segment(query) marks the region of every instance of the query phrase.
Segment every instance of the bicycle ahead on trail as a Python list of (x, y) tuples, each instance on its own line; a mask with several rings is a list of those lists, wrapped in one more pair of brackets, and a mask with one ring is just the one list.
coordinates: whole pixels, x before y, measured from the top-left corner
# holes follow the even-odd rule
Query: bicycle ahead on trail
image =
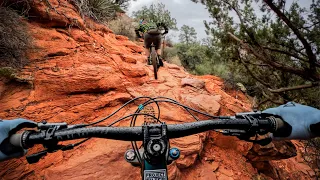
[[(148, 62), (149, 60), (152, 61), (147, 63), (150, 64), (153, 66), (154, 76), (155, 79), (158, 79), (158, 70), (162, 65), (163, 67), (163, 60), (161, 60), (159, 59), (159, 55), (157, 53), (156, 48), (155, 50), (156, 47), (152, 41), (152, 43), (149, 49), (150, 54), (148, 58)], [(162, 32), (162, 36), (163, 42), (164, 40), (165, 34), (163, 33)], [(162, 44), (162, 50), (164, 47), (164, 42)], [(163, 50), (162, 51), (163, 53)]]
[[(154, 76), (155, 79), (158, 79), (158, 73), (157, 75), (158, 69), (161, 65), (160, 63), (158, 54), (156, 52), (154, 44), (152, 42), (150, 49), (150, 55), (148, 59), (148, 61), (150, 60), (152, 61), (147, 63), (149, 64), (147, 65), (152, 64), (153, 68)], [(161, 63), (163, 63), (162, 61)]]
[(164, 35), (168, 33), (168, 29), (166, 25), (163, 23), (156, 23), (151, 21), (149, 22), (143, 19), (142, 19), (139, 24), (139, 28), (135, 30), (137, 37), (140, 38), (142, 37), (140, 33), (144, 34), (143, 35), (144, 41), (144, 45), (146, 52), (150, 53), (150, 54), (147, 61), (148, 65), (153, 65), (155, 79), (157, 79), (158, 78), (157, 73), (160, 66), (163, 66), (162, 58), (160, 56), (161, 52), (160, 52), (162, 41)]
[[(117, 110), (101, 120), (88, 124), (83, 124), (69, 125), (66, 123), (48, 123), (46, 122), (38, 123), (37, 130), (31, 130), (25, 131), (21, 134), (15, 134), (10, 137), (10, 143), (18, 147), (29, 148), (36, 144), (42, 144), (45, 148), (43, 151), (27, 156), (28, 163), (36, 163), (48, 153), (53, 153), (61, 150), (63, 151), (70, 150), (93, 137), (98, 138), (105, 138), (124, 141), (131, 141), (132, 145), (132, 149), (127, 150), (124, 154), (125, 160), (133, 165), (141, 168), (141, 177), (145, 180), (168, 180), (167, 165), (178, 159), (180, 155), (180, 151), (178, 148), (170, 147), (170, 139), (184, 137), (190, 135), (199, 133), (210, 130), (215, 130), (226, 135), (236, 136), (240, 139), (264, 145), (270, 143), (272, 139), (268, 136), (263, 139), (257, 135), (265, 135), (270, 132), (278, 136), (287, 137), (291, 132), (291, 126), (282, 120), (280, 116), (273, 115), (259, 112), (239, 113), (234, 116), (215, 116), (202, 112), (181, 104), (173, 99), (162, 97), (153, 98), (149, 97), (137, 97), (127, 102)], [(177, 105), (181, 107), (189, 113), (197, 122), (170, 125), (160, 120), (160, 110), (159, 103), (169, 103)], [(123, 117), (104, 127), (93, 126), (107, 120), (129, 104), (142, 99), (149, 99), (139, 105), (134, 113)], [(128, 118), (131, 118), (130, 127), (110, 127)], [(80, 139), (83, 138), (88, 138), (75, 144), (63, 145), (57, 144), (62, 141)], [(145, 116), (144, 123), (140, 126), (135, 126), (138, 116)], [(208, 117), (208, 120), (200, 120), (194, 113)], [(143, 141), (139, 149), (136, 141)], [(149, 107), (157, 107), (157, 114), (154, 109)]]

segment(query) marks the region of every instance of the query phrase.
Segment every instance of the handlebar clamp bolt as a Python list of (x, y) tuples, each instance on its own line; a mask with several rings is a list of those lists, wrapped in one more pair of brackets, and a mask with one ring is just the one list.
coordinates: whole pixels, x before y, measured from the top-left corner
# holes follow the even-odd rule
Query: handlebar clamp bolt
[(169, 152), (170, 157), (175, 160), (179, 158), (180, 156), (180, 150), (177, 148), (171, 148)]
[(157, 152), (161, 150), (161, 145), (159, 144), (154, 144), (153, 146), (153, 150)]
[(134, 151), (130, 150), (128, 150), (125, 155), (126, 160), (131, 161), (133, 161), (135, 159), (135, 155)]

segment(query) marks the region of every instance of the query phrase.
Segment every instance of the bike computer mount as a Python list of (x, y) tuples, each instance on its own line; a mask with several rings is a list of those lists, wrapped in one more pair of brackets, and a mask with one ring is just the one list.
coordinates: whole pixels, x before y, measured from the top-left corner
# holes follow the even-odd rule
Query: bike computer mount
[[(134, 166), (141, 166), (142, 174), (144, 180), (168, 180), (167, 173), (167, 165), (172, 163), (175, 160), (179, 158), (180, 154), (179, 149), (175, 148), (170, 148), (169, 140), (167, 136), (167, 126), (164, 122), (160, 124), (156, 124), (146, 125), (148, 124), (143, 125), (143, 136), (144, 134), (143, 146), (139, 150), (139, 152), (135, 152), (132, 148), (125, 153), (125, 159)], [(138, 156), (142, 159), (139, 162)], [(159, 132), (161, 133), (154, 133)]]

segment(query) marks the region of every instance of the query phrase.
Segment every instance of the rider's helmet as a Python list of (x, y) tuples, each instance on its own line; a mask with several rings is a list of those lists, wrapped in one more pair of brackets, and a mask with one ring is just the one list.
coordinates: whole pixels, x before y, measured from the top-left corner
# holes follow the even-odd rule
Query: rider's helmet
[(139, 24), (142, 25), (140, 24), (145, 24), (145, 20), (143, 19), (141, 19)]

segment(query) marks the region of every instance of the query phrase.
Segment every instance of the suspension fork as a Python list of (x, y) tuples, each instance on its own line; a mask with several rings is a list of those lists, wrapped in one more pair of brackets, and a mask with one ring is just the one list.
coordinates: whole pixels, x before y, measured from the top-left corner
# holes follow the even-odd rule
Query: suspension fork
[[(160, 124), (144, 125), (143, 128), (144, 139), (143, 142), (143, 148), (139, 149), (139, 153), (141, 157), (141, 165), (133, 149), (128, 150), (125, 154), (125, 159), (130, 163), (135, 166), (141, 166), (141, 175), (144, 180), (158, 179), (159, 180), (167, 180), (168, 178), (167, 165), (172, 163), (175, 160), (179, 158), (180, 154), (179, 149), (175, 148), (170, 148), (169, 140), (167, 136), (167, 125), (164, 123)], [(158, 134), (152, 134), (152, 132), (161, 132)], [(158, 129), (162, 131), (153, 131), (153, 129)]]

